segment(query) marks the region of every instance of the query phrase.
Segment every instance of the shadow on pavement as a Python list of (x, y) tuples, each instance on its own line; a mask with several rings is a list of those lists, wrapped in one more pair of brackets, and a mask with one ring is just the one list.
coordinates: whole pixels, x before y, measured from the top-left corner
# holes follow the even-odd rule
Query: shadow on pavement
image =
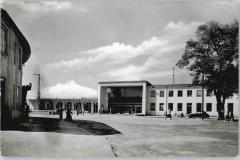
[(4, 130), (24, 131), (35, 132), (48, 132), (65, 133), (72, 134), (91, 135), (105, 135), (120, 134), (122, 133), (109, 126), (103, 123), (93, 121), (79, 120), (73, 120), (72, 122), (68, 122), (63, 120), (61, 120), (54, 118), (53, 118), (31, 117), (27, 122), (23, 122), (19, 123), (15, 122), (10, 123), (7, 128), (1, 129)]

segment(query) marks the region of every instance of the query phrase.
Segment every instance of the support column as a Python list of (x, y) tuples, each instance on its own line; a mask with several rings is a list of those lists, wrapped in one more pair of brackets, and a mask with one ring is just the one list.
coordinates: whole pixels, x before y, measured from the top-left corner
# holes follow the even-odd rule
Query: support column
[(144, 85), (143, 83), (142, 94), (142, 114), (145, 115), (146, 115), (147, 99), (146, 100), (147, 97), (147, 93), (146, 88), (147, 90), (146, 82)]
[(94, 112), (94, 103), (93, 102), (89, 103), (91, 104), (91, 114), (95, 113)]
[(98, 111), (96, 112), (99, 112), (101, 108), (101, 101), (102, 103), (101, 98), (101, 87), (102, 86), (98, 85)]

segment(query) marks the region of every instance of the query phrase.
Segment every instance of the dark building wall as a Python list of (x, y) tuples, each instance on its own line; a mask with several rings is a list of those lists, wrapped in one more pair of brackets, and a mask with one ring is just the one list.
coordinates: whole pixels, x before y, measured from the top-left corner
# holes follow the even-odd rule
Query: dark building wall
[(20, 117), (23, 109), (21, 104), (22, 102), (22, 65), (26, 60), (26, 54), (28, 58), (30, 54), (30, 47), (28, 51), (26, 49), (26, 43), (28, 42), (23, 42), (25, 39), (18, 29), (15, 24), (9, 16), (5, 11), (1, 9), (1, 117), (12, 119)]

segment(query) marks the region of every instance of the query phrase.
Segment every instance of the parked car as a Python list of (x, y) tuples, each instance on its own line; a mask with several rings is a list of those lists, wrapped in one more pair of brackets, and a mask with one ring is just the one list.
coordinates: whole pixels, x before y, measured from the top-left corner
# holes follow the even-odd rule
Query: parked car
[(209, 114), (205, 112), (201, 113), (191, 113), (187, 116), (190, 118), (202, 118), (203, 115), (203, 118), (209, 118)]

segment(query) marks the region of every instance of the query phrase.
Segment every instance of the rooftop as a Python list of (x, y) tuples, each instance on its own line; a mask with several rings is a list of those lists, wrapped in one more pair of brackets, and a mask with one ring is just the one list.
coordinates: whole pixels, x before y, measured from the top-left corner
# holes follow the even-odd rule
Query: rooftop
[(23, 48), (23, 57), (22, 62), (23, 64), (29, 59), (31, 52), (30, 46), (28, 42), (17, 26), (7, 12), (3, 9), (1, 9), (1, 18), (6, 24), (7, 25), (11, 27), (14, 31), (19, 41)]
[(100, 82), (97, 84), (109, 84), (120, 83), (124, 83), (122, 84), (127, 83), (147, 83), (148, 87), (149, 85), (150, 87), (151, 83), (145, 80), (140, 80), (138, 81), (110, 81)]

